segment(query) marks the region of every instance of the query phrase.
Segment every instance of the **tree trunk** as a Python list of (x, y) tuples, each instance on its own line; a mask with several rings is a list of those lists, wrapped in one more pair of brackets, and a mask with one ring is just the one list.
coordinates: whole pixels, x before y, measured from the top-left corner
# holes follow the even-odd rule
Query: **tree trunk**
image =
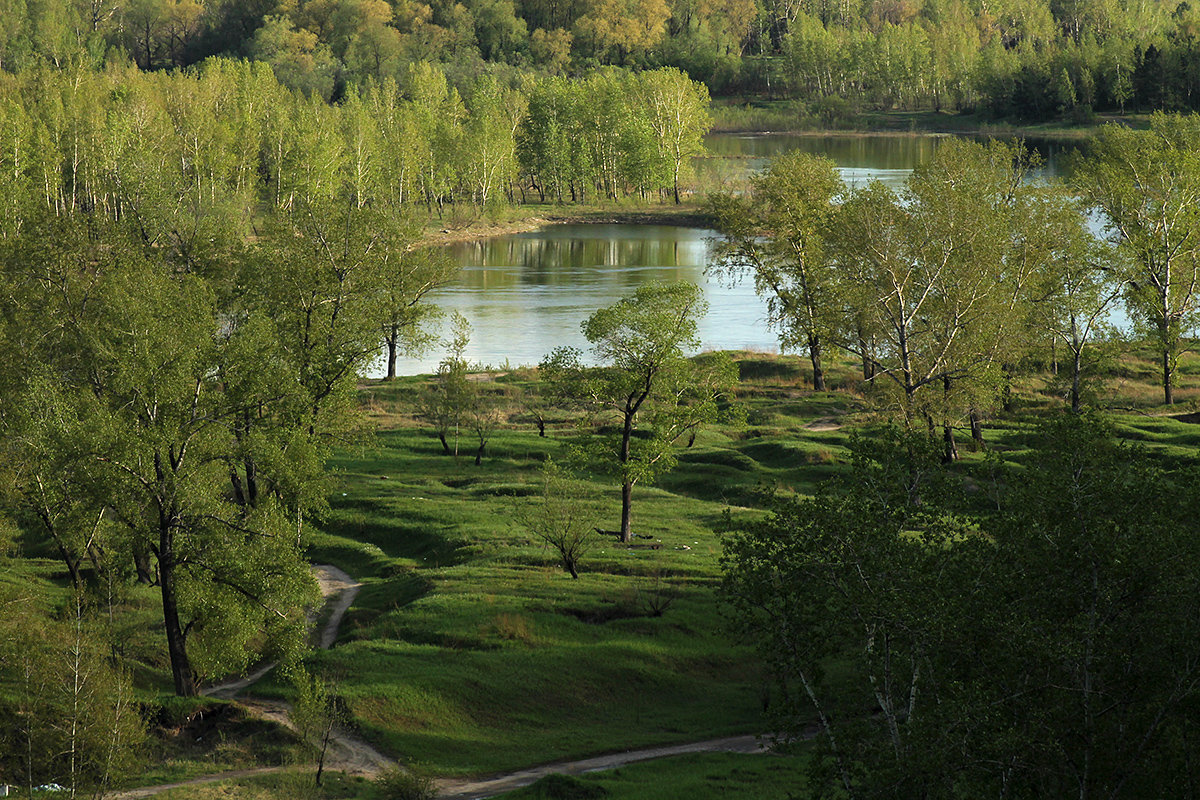
[(871, 356), (871, 349), (864, 334), (860, 328), (857, 332), (857, 336), (861, 361), (862, 372), (864, 381), (871, 381), (875, 376), (875, 366)]
[(1162, 359), (1163, 379), (1164, 401), (1166, 405), (1173, 405), (1173, 373), (1171, 367), (1171, 362), (1169, 350), (1164, 344)]
[(810, 358), (813, 370), (813, 385), (814, 391), (826, 391), (826, 384), (822, 365), (821, 350), (821, 343), (819, 337), (815, 336), (809, 336), (809, 342)]
[(398, 326), (392, 325), (389, 329), (385, 340), (387, 351), (387, 370), (385, 378), (386, 381), (394, 380), (396, 376), (396, 365), (398, 353)]
[(622, 483), (622, 504), (620, 534), (620, 543), (628, 543), (632, 541), (631, 524), (631, 510), (632, 484), (631, 480), (625, 479)]
[(484, 453), (485, 447), (485, 443), (481, 441), (477, 449), (474, 462), (475, 466), (481, 466), (481, 461)]
[(247, 457), (244, 461), (245, 478), (246, 498), (251, 507), (256, 507), (259, 499), (259, 487), (257, 479), (257, 469), (253, 458)]
[(451, 449), (448, 444), (445, 433), (443, 432), (438, 432), (438, 437), (443, 447), (445, 455), (451, 455), (452, 453)]
[(321, 747), (318, 757), (317, 768), (315, 776), (315, 784), (321, 787), (325, 761), (328, 749), (328, 745), (332, 737), (334, 726), (333, 722), (329, 721), (326, 725), (322, 737)]
[(229, 468), (229, 475), (233, 491), (235, 503), (239, 506), (244, 508), (247, 504), (242, 480), (238, 471), (232, 464)]
[(959, 455), (957, 449), (952, 427), (947, 423), (943, 425), (943, 436), (945, 448), (943, 455), (943, 463), (949, 463), (959, 460)]
[[(943, 425), (943, 436), (945, 449), (943, 455), (943, 463), (949, 463), (958, 460), (959, 456), (957, 450), (952, 428), (947, 418)], [(944, 397), (947, 401), (947, 409), (942, 412), (948, 414), (948, 402), (952, 384), (951, 377), (943, 376), (943, 385)]]
[(1002, 364), (1002, 371), (1004, 383), (1002, 393), (1002, 404), (1003, 410), (1007, 413), (1011, 413), (1014, 407), (1012, 385), (1013, 381), (1012, 370), (1012, 366), (1008, 364)]
[(77, 592), (81, 590), (83, 586), (82, 578), (79, 563), (79, 559), (74, 557), (63, 544), (58, 543), (58, 548), (69, 573), (73, 587)]
[(133, 559), (138, 582), (145, 584), (152, 584), (155, 582), (153, 573), (151, 569), (151, 564), (150, 555), (146, 547), (135, 544), (133, 550)]
[(1080, 387), (1081, 377), (1081, 351), (1077, 346), (1074, 353), (1072, 369), (1072, 382), (1070, 394), (1071, 406), (1073, 412), (1078, 414), (1081, 409)]
[(973, 446), (973, 450), (978, 451), (982, 450), (986, 448), (982, 432), (981, 417), (977, 409), (972, 408), (970, 412), (970, 424)]
[(180, 622), (177, 605), (175, 577), (175, 555), (173, 551), (173, 533), (166, 523), (160, 533), (159, 562), (159, 572), (164, 620), (174, 687), (177, 696), (197, 696), (198, 689), (186, 650), (186, 635)]
[(622, 475), (622, 505), (620, 535), (620, 541), (625, 544), (632, 540), (631, 528), (631, 507), (632, 483), (626, 471), (630, 455), (630, 448), (632, 433), (632, 426), (635, 412), (632, 407), (627, 406), (625, 410), (621, 444), (619, 454), (619, 462)]

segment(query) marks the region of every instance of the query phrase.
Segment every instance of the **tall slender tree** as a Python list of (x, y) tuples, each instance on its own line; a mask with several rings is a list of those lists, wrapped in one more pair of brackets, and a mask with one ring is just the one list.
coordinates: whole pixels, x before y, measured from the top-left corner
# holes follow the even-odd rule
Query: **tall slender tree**
[(1117, 125), (1104, 126), (1087, 156), (1077, 163), (1071, 182), (1106, 218), (1112, 236), (1129, 260), (1127, 306), (1134, 320), (1150, 332), (1158, 352), (1164, 403), (1173, 405), (1175, 376), (1185, 337), (1195, 328), (1200, 307), (1200, 117), (1155, 114), (1147, 131), (1136, 131)]

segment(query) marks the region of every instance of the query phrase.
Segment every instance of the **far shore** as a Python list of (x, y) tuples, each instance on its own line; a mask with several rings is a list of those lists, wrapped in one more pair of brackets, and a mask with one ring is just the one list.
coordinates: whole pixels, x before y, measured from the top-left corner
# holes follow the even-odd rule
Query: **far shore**
[[(705, 228), (711, 224), (698, 193), (679, 204), (656, 199), (640, 204), (623, 201), (610, 207), (600, 204), (555, 204), (551, 202), (534, 202), (512, 206), (493, 216), (481, 213), (465, 214), (461, 209), (441, 219), (433, 218), (426, 224), (422, 239), (423, 244), (436, 246), (530, 232), (552, 225), (569, 224), (613, 224), (654, 225)], [(814, 137), (902, 137), (955, 136), (1034, 139), (1078, 142), (1094, 134), (1103, 124), (1114, 123), (1140, 127), (1145, 125), (1145, 115), (1097, 115), (1090, 123), (1074, 125), (1062, 122), (1025, 125), (970, 116), (926, 111), (922, 112), (869, 112), (857, 116), (844, 128), (787, 127), (782, 114), (774, 120), (774, 127), (763, 129), (741, 129), (735, 126), (715, 125), (709, 134), (745, 136), (784, 135)], [(782, 102), (753, 103), (754, 110), (779, 114)], [(738, 158), (709, 154), (701, 157)]]
[(696, 200), (679, 205), (655, 202), (631, 208), (572, 208), (568, 206), (556, 207), (540, 204), (528, 208), (529, 216), (517, 216), (523, 207), (518, 206), (506, 212), (515, 216), (511, 219), (490, 219), (484, 216), (462, 222), (452, 223), (448, 220), (433, 219), (427, 224), (422, 241), (428, 245), (442, 245), (534, 231), (551, 225), (570, 224), (617, 224), (650, 225), (702, 228), (709, 227), (709, 219)]

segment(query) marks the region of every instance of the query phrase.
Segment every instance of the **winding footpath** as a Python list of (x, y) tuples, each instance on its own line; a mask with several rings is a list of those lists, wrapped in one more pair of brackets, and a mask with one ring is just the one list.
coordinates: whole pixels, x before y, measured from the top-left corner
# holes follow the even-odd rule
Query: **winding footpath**
[(555, 762), (507, 774), (471, 779), (443, 779), (436, 781), (439, 800), (480, 800), (527, 786), (548, 775), (559, 773), (573, 775), (616, 768), (635, 762), (678, 755), (709, 752), (764, 753), (768, 750), (757, 736), (747, 735), (691, 743), (642, 749), (572, 761)]
[[(510, 773), (465, 779), (440, 779), (435, 782), (439, 800), (481, 800), (529, 785), (550, 774), (561, 773), (573, 775), (615, 768), (639, 761), (691, 753), (712, 752), (763, 753), (769, 750), (758, 737), (746, 735), (622, 752), (572, 761), (554, 762)], [(330, 741), (325, 762), (325, 769), (371, 779), (398, 766), (397, 762), (374, 749), (370, 744), (344, 730), (335, 730)], [(314, 565), (312, 569), (318, 581), (329, 615), (320, 632), (318, 643), (322, 649), (330, 649), (336, 640), (340, 624), (362, 585), (333, 565)], [(177, 789), (282, 772), (286, 767), (272, 766), (227, 771), (172, 783), (137, 788), (110, 795), (115, 800), (139, 800)], [(290, 705), (284, 702), (255, 698), (239, 698), (237, 703), (249, 713), (295, 731)], [(266, 676), (277, 664), (272, 662), (260, 666), (246, 676), (210, 686), (201, 693), (206, 696), (231, 700)]]

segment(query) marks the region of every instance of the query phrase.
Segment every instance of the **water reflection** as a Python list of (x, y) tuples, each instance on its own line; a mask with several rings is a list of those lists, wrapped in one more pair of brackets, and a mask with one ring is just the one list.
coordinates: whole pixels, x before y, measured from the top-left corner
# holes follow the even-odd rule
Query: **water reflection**
[[(430, 299), (448, 313), (459, 311), (471, 322), (474, 331), (467, 358), (491, 366), (534, 364), (557, 345), (572, 345), (586, 351), (588, 346), (578, 326), (589, 315), (651, 281), (690, 280), (702, 285), (711, 308), (699, 331), (705, 348), (776, 350), (778, 340), (766, 329), (766, 308), (749, 285), (724, 286), (704, 275), (710, 231), (672, 227), (628, 225), (558, 225), (534, 232), (455, 244), (451, 249), (464, 268), (459, 278)], [(795, 149), (832, 157), (848, 185), (863, 185), (877, 179), (897, 188), (948, 136), (721, 134), (706, 138), (713, 156), (701, 160), (708, 187), (735, 188), (753, 170), (764, 168), (772, 157)], [(1063, 146), (1053, 142), (1027, 141), (1045, 157), (1044, 176), (1059, 175)], [(439, 347), (423, 358), (402, 359), (397, 366), (402, 374), (433, 371), (444, 354)]]
[[(797, 151), (828, 157), (835, 162), (844, 181), (851, 186), (864, 185), (873, 179), (897, 189), (916, 165), (930, 158), (939, 145), (953, 137), (945, 135), (829, 134), (732, 134), (709, 134), (705, 142), (711, 156), (703, 161), (726, 161), (736, 165), (732, 170), (741, 179), (767, 167), (772, 159), (782, 154)], [(1045, 178), (1060, 175), (1065, 154), (1075, 146), (1052, 140), (1024, 139), (1025, 145), (1042, 157), (1043, 165), (1034, 176)]]
[[(700, 325), (700, 335), (706, 349), (776, 349), (776, 340), (766, 328), (765, 307), (749, 285), (727, 286), (704, 276), (711, 231), (663, 226), (603, 225), (554, 225), (544, 230), (452, 245), (451, 250), (464, 266), (459, 280), (440, 291), (432, 300), (449, 314), (456, 310), (470, 320), (474, 331), (467, 358), (491, 366), (534, 364), (557, 345), (569, 345), (588, 350), (579, 325), (595, 310), (633, 293), (638, 286), (657, 281), (690, 280), (703, 286), (711, 310)], [(435, 351), (422, 359), (402, 359), (397, 366), (401, 374), (432, 371), (443, 354)]]

